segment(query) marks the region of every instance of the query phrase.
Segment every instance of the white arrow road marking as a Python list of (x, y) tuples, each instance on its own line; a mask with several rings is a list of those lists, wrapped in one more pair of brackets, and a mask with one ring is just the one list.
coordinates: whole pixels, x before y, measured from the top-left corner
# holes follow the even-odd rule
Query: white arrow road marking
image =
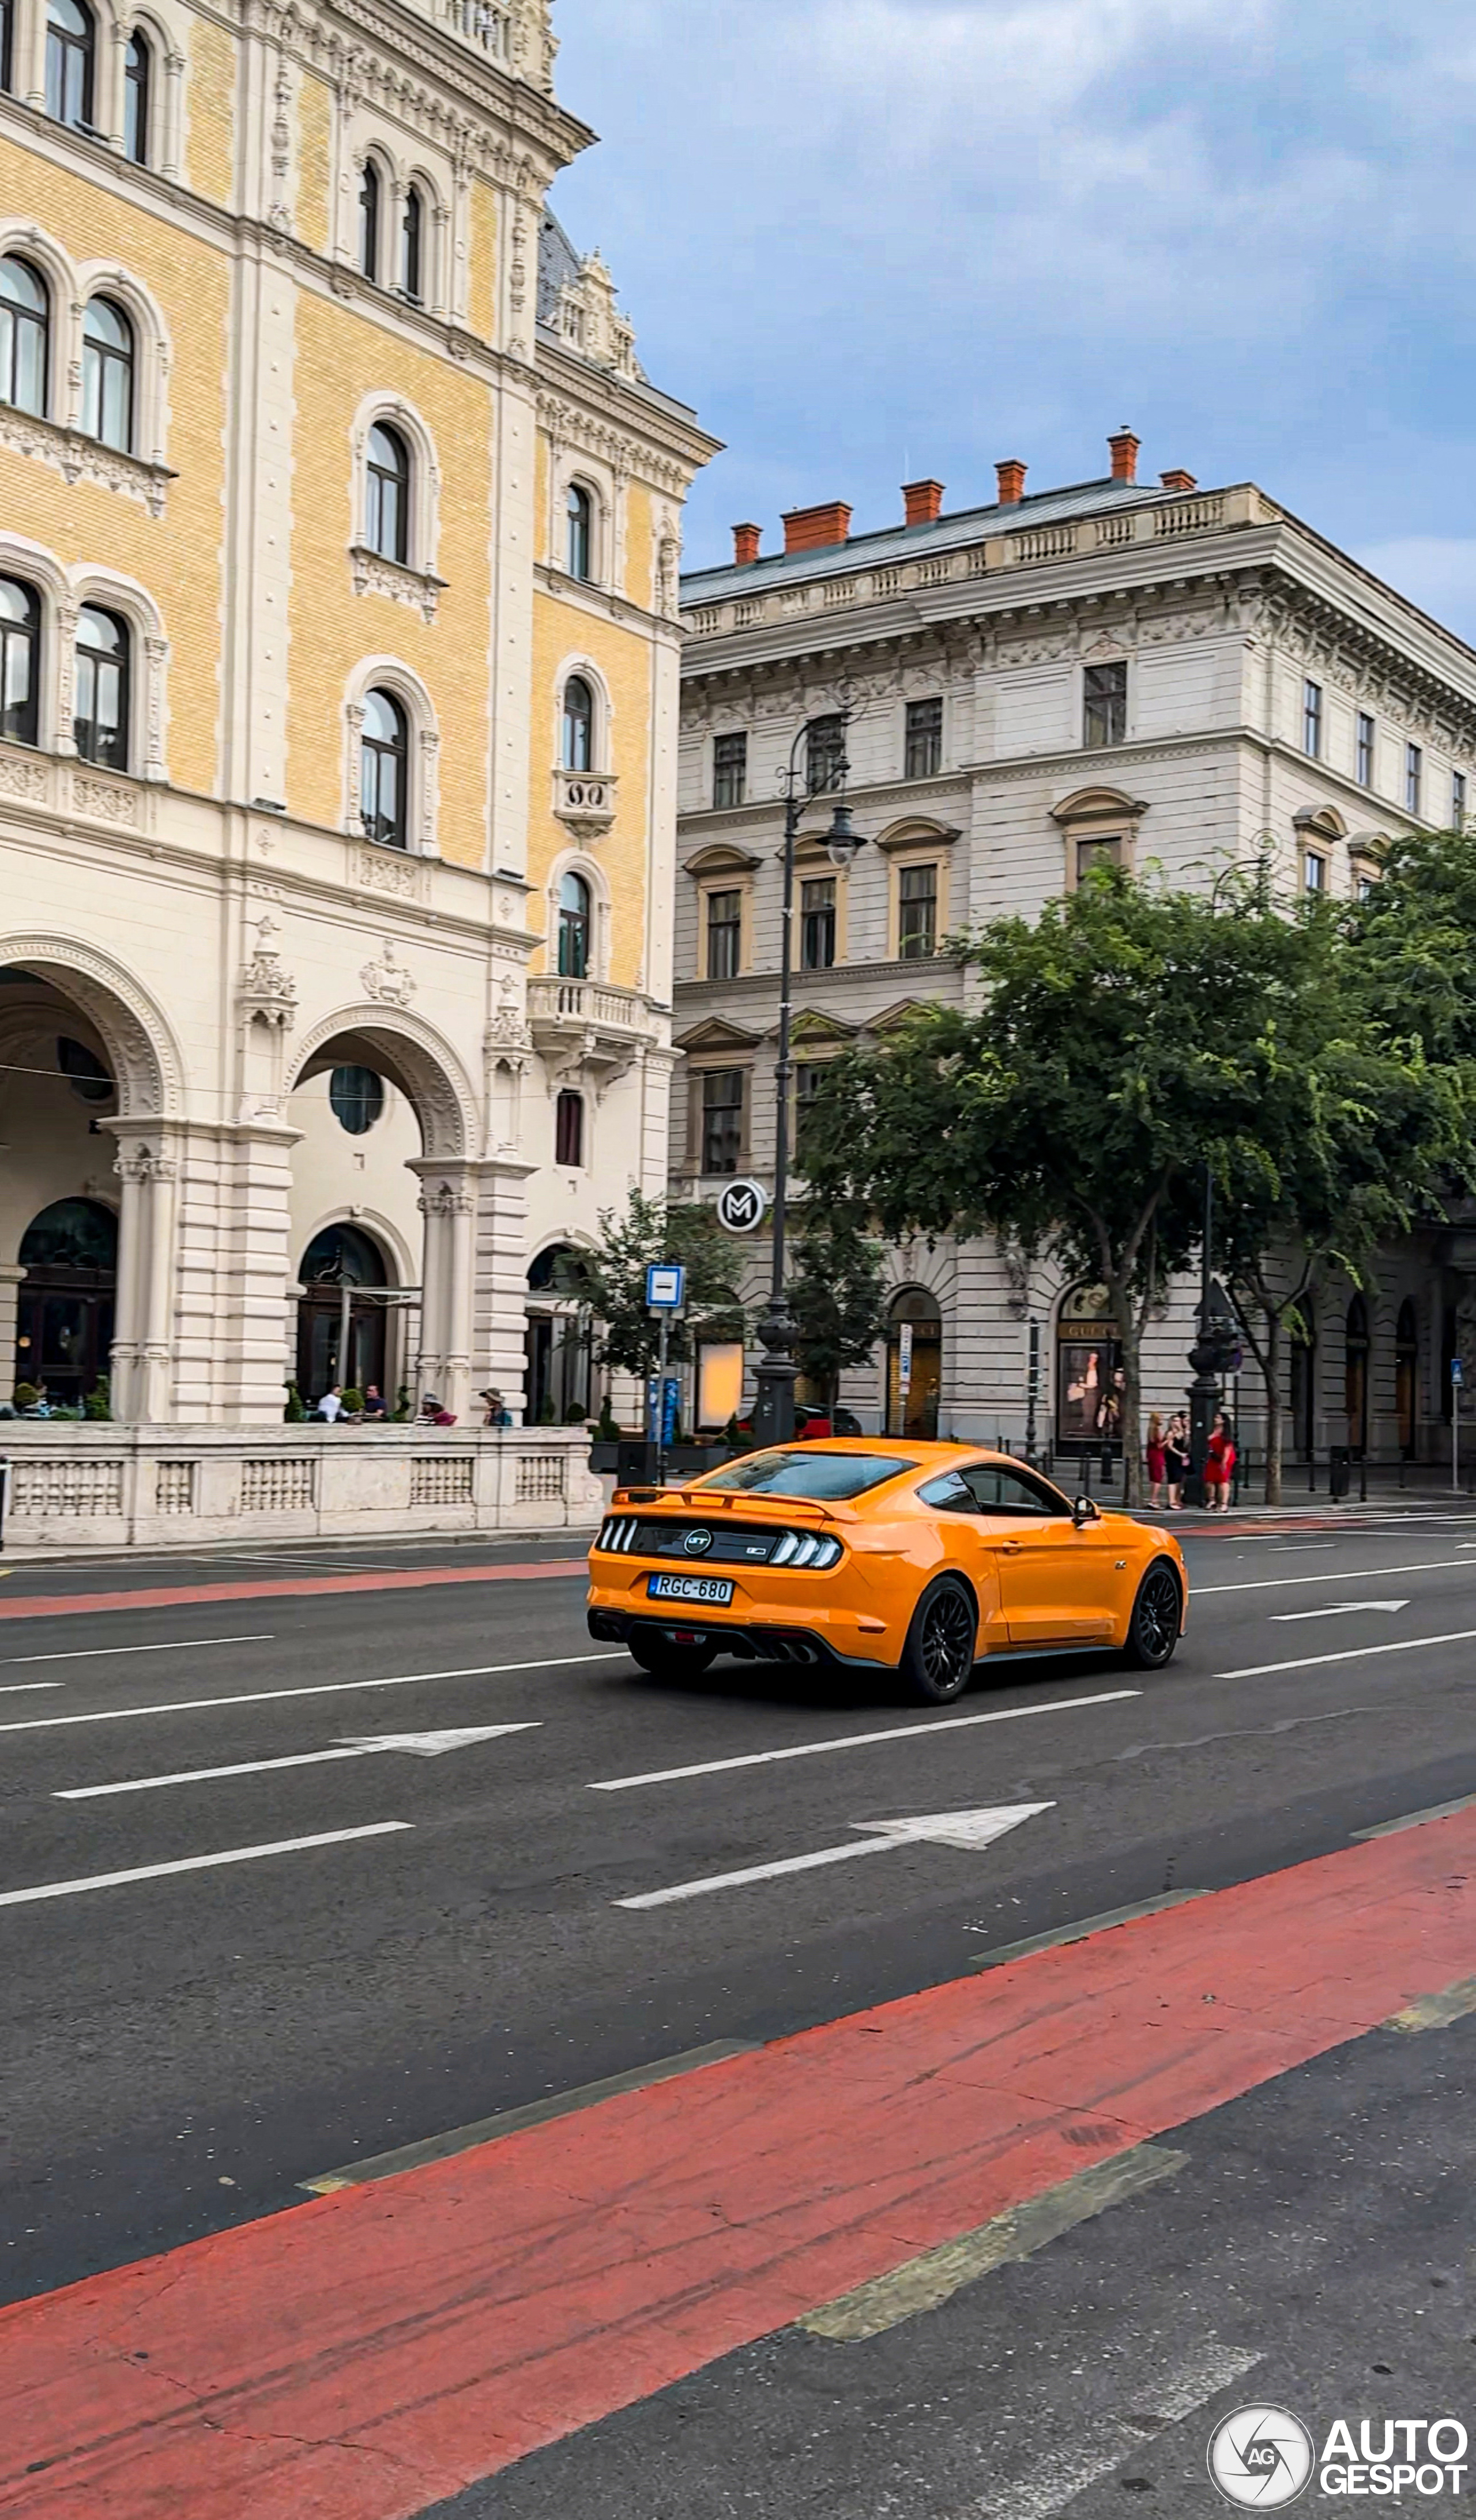
[(1272, 1614), (1271, 1623), (1286, 1624), (1364, 1612), (1396, 1613), (1409, 1605), (1407, 1598), (1383, 1600), (1350, 1601), (1293, 1613)]
[(392, 1821), (357, 1827), (234, 1849), (98, 1875), (59, 1881), (0, 1893), (0, 1907), (45, 1901), (121, 1885), (271, 1857), (287, 1853), (363, 1839), (410, 1829), (414, 1823)]
[(428, 1758), (540, 1726), (536, 1723), (525, 1722), (472, 1728), (362, 1737), (346, 1740), (326, 1750), (56, 1791), (53, 1799), (86, 1799), (355, 1758), (390, 1750)]
[(686, 1900), (713, 1892), (878, 1854), (912, 1842), (925, 1841), (972, 1850), (981, 1849), (1032, 1817), (1055, 1807), (1049, 1802), (985, 1808), (877, 1822), (852, 1823), (866, 1833), (858, 1842), (851, 1841), (804, 1855), (712, 1876), (706, 1876), (612, 1903), (624, 1909), (645, 1909)]

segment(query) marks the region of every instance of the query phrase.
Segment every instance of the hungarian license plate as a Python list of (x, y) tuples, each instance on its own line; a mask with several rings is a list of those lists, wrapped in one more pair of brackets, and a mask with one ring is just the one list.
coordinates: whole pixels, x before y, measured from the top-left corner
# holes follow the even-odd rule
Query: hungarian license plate
[(726, 1605), (731, 1602), (734, 1587), (733, 1580), (703, 1575), (656, 1573), (648, 1578), (648, 1598), (671, 1601), (696, 1602), (713, 1605)]

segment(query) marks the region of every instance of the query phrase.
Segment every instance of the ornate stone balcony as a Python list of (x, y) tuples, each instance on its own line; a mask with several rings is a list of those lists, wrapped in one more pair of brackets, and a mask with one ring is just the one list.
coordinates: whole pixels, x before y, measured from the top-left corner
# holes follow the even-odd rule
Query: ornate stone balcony
[(554, 772), (553, 812), (573, 834), (586, 843), (598, 839), (614, 823), (617, 799), (617, 779), (612, 773), (577, 772), (561, 768)]
[(632, 1064), (639, 1051), (657, 1038), (648, 1003), (639, 993), (603, 982), (540, 975), (528, 981), (528, 1012), (534, 1046), (553, 1071), (561, 1075), (583, 1071), (600, 1094)]

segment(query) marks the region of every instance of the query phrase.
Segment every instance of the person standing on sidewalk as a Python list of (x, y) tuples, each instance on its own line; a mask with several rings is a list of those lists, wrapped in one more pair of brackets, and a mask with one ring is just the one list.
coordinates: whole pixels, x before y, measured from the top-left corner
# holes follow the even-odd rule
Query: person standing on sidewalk
[(1206, 1452), (1204, 1476), (1206, 1508), (1213, 1511), (1226, 1511), (1236, 1457), (1236, 1451), (1227, 1417), (1222, 1412), (1216, 1414)]
[(1161, 1413), (1153, 1410), (1149, 1417), (1145, 1442), (1145, 1461), (1149, 1491), (1149, 1504), (1153, 1508), (1159, 1507), (1166, 1476), (1166, 1453), (1164, 1424)]
[(1181, 1508), (1183, 1483), (1188, 1473), (1189, 1462), (1188, 1429), (1183, 1413), (1177, 1412), (1171, 1418), (1165, 1436), (1165, 1475), (1169, 1509), (1176, 1511)]

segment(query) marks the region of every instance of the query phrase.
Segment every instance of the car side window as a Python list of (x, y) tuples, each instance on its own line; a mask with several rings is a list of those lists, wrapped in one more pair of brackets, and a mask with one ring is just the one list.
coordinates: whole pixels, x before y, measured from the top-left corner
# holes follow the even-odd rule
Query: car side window
[(1026, 1476), (991, 1462), (969, 1466), (958, 1475), (974, 1500), (975, 1509), (983, 1513), (1016, 1515), (1042, 1518), (1062, 1513), (1065, 1509)]
[(976, 1514), (980, 1509), (977, 1500), (961, 1474), (953, 1469), (924, 1482), (917, 1492), (923, 1502), (942, 1509)]

